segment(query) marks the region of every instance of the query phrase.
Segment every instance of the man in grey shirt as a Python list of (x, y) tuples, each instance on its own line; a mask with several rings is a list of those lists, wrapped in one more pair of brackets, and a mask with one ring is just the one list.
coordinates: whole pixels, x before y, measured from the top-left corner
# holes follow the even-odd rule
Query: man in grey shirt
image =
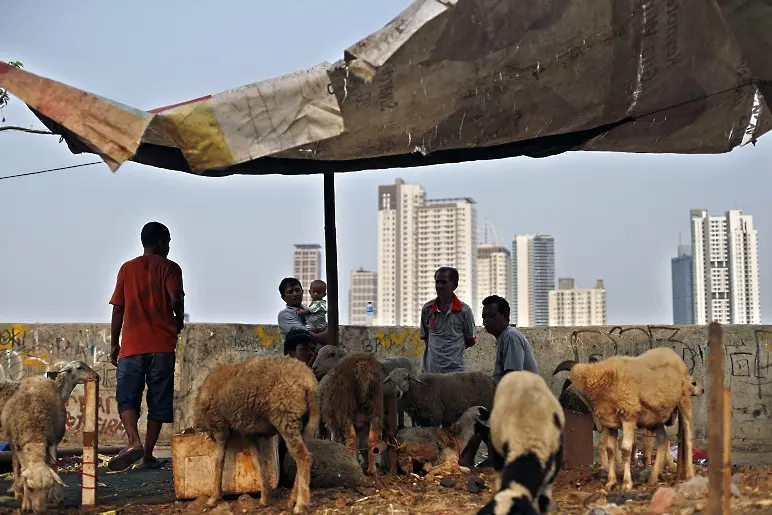
[(448, 373), (465, 371), (464, 349), (474, 345), (476, 331), (473, 312), (469, 306), (458, 299), (454, 293), (459, 281), (458, 270), (450, 267), (441, 267), (435, 273), (435, 289), (438, 296), (423, 306), (420, 318), (420, 337), (427, 343), (422, 362), (422, 368), (425, 373)]
[(482, 302), (483, 306), (482, 314), (483, 324), (487, 332), (496, 337), (496, 356), (494, 365), (493, 378), (497, 384), (507, 372), (525, 370), (538, 374), (538, 367), (530, 345), (522, 333), (510, 325), (510, 307), (507, 300), (497, 295), (487, 296)]
[[(287, 333), (293, 329), (297, 329), (306, 330), (306, 321), (304, 317), (297, 313), (298, 309), (305, 308), (302, 306), (303, 290), (302, 285), (299, 280), (293, 277), (286, 277), (280, 282), (279, 289), (280, 294), (286, 305), (278, 314), (278, 323), (281, 341), (284, 343)], [(319, 346), (326, 344), (327, 334), (327, 330), (320, 332), (308, 332)], [(337, 341), (332, 343), (336, 345)]]

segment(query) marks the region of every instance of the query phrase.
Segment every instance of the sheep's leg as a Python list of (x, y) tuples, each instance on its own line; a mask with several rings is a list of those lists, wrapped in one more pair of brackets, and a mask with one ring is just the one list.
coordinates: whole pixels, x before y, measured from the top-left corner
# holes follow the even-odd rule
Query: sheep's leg
[(270, 504), (270, 494), (271, 490), (268, 471), (265, 467), (272, 466), (267, 463), (266, 457), (263, 453), (266, 447), (264, 444), (264, 439), (259, 437), (251, 437), (249, 441), (250, 452), (253, 465), (258, 473), (260, 488), (260, 501), (262, 505), (267, 506)]
[(222, 479), (227, 445), (230, 435), (228, 431), (219, 431), (214, 433), (214, 437), (216, 446), (216, 452), (214, 460), (214, 483), (212, 493), (207, 503), (208, 506), (213, 506), (222, 499)]
[(636, 423), (635, 421), (622, 421), (622, 427), (623, 435), (621, 449), (623, 468), (624, 470), (622, 491), (628, 492), (632, 490), (631, 465), (631, 459), (632, 441), (635, 437)]
[(285, 441), (288, 451), (295, 461), (297, 470), (295, 480), (288, 503), (288, 508), (292, 509), (294, 504), (293, 513), (300, 513), (310, 502), (310, 476), (312, 456), (299, 433), (289, 433), (285, 431), (280, 431), (282, 437)]
[(546, 514), (555, 509), (555, 505), (552, 498), (552, 489), (554, 485), (550, 484), (546, 486), (541, 494), (538, 498), (538, 502), (539, 510), (540, 514)]
[(609, 435), (608, 429), (603, 429), (599, 442), (598, 446), (598, 450), (600, 465), (600, 467), (604, 469), (608, 469), (608, 457), (607, 450)]
[(379, 424), (374, 419), (370, 423), (368, 442), (368, 464), (367, 475), (376, 475), (376, 456), (374, 449), (380, 440), (378, 428)]
[(692, 420), (690, 406), (689, 408), (689, 412), (680, 414), (683, 418), (683, 435), (684, 441), (682, 446), (686, 459), (683, 461), (686, 467), (685, 476), (685, 480), (688, 480), (694, 477), (692, 441), (692, 429), (691, 424)]
[(673, 472), (677, 472), (677, 465), (673, 458), (673, 457), (670, 451), (670, 442), (669, 437), (666, 442), (666, 465), (669, 470)]
[(17, 500), (21, 500), (23, 497), (23, 488), (20, 483), (21, 466), (18, 453), (16, 449), (14, 449), (12, 455), (13, 483), (11, 488), (13, 489), (15, 498)]
[(658, 425), (655, 430), (657, 442), (657, 448), (656, 455), (652, 469), (649, 476), (648, 483), (651, 486), (656, 484), (663, 467), (666, 458), (665, 456), (668, 451), (667, 446), (667, 437), (664, 425)]
[(618, 429), (605, 429), (606, 433), (606, 449), (607, 461), (608, 479), (605, 487), (608, 491), (617, 483), (616, 472), (616, 465), (615, 460), (617, 447)]
[(348, 424), (348, 427), (346, 429), (345, 439), (345, 443), (352, 455), (357, 456), (357, 435), (353, 424)]
[(642, 445), (644, 462), (644, 466), (647, 468), (652, 465), (652, 454), (654, 446), (655, 439), (655, 435), (651, 435), (647, 432), (642, 435)]

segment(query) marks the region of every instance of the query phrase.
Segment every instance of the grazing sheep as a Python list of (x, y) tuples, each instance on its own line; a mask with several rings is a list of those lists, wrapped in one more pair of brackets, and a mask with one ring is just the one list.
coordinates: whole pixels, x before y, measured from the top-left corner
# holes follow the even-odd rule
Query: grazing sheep
[(319, 393), (322, 417), (326, 428), (331, 431), (334, 440), (345, 444), (352, 454), (356, 455), (358, 439), (368, 431), (367, 473), (371, 475), (375, 474), (375, 455), (374, 448), (380, 439), (383, 415), (383, 390), (379, 363), (375, 357), (366, 353), (351, 353), (343, 356), (327, 373), (319, 384)]
[[(667, 450), (667, 441), (664, 426), (677, 408), (683, 420), (686, 456), (691, 456), (692, 440), (691, 385), (686, 366), (683, 361), (672, 349), (660, 347), (649, 350), (637, 357), (617, 356), (590, 364), (567, 361), (560, 364), (556, 371), (569, 370), (573, 388), (590, 401), (596, 422), (610, 433), (606, 443), (609, 463), (607, 489), (616, 485), (615, 457), (617, 445), (616, 439), (619, 427), (623, 429), (622, 455), (624, 474), (622, 490), (629, 492), (632, 488), (630, 461), (636, 426), (657, 431), (658, 449), (656, 458), (649, 480), (649, 485), (656, 484)], [(694, 476), (691, 460), (687, 460), (686, 480)]]
[(496, 385), (490, 376), (480, 372), (459, 372), (444, 374), (421, 374), (416, 377), (404, 368), (395, 368), (383, 382), (390, 388), (394, 388), (399, 399), (398, 404), (410, 417), (414, 425), (425, 427), (449, 426), (461, 417), (471, 406), (481, 406), (491, 410)]
[(562, 466), (563, 434), (565, 419), (562, 407), (541, 376), (528, 371), (514, 371), (505, 375), (498, 384), (489, 421), (492, 447), (489, 451), (492, 457), (497, 474), (493, 498), (477, 514), (509, 513), (526, 514), (546, 513), (554, 508), (552, 490), (555, 478)]
[(319, 416), (318, 384), (307, 364), (286, 356), (260, 356), (240, 363), (219, 365), (209, 374), (198, 393), (194, 418), (196, 428), (211, 433), (217, 445), (213, 492), (207, 504), (212, 505), (222, 499), (222, 476), (227, 444), (233, 432), (240, 433), (249, 443), (254, 466), (260, 472), (261, 504), (268, 505), (270, 501), (271, 438), (278, 433), (284, 441), (289, 452), (298, 464), (299, 470), (287, 505), (297, 514), (310, 502), (309, 481), (312, 457), (304, 441), (313, 437), (318, 429)]
[(46, 512), (46, 504), (50, 496), (57, 505), (61, 500), (60, 486), (63, 482), (49, 464), (49, 456), (56, 456), (56, 447), (65, 435), (66, 409), (54, 382), (42, 376), (36, 376), (22, 380), (17, 391), (4, 405), (0, 419), (4, 432), (12, 440), (13, 458), (13, 488), (17, 499), (21, 498), (23, 491), (22, 511), (32, 510), (37, 514)]
[(397, 462), (401, 472), (407, 474), (413, 473), (415, 463), (422, 465), (428, 476), (439, 472), (450, 473), (459, 470), (460, 466), (459, 462), (461, 453), (473, 435), (478, 434), (488, 433), (487, 421), (490, 415), (489, 410), (482, 406), (473, 406), (466, 410), (459, 419), (447, 428), (425, 427), (410, 427), (401, 429), (396, 436)]
[[(362, 486), (366, 484), (366, 480), (356, 457), (352, 456), (347, 447), (339, 443), (327, 440), (311, 439), (306, 442), (307, 447), (314, 457), (311, 467), (310, 476), (310, 488), (333, 488), (340, 487), (349, 488)], [(279, 448), (279, 459), (281, 466), (279, 483), (283, 486), (288, 488), (292, 486), (296, 473), (296, 466), (294, 460), (287, 452), (285, 444), (280, 439)]]

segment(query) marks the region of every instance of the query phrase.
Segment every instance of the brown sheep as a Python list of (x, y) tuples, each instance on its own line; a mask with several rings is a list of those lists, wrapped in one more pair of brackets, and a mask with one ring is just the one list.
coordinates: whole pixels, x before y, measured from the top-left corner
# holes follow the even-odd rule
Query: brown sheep
[(335, 440), (346, 445), (352, 454), (356, 455), (358, 436), (368, 430), (368, 441), (369, 445), (367, 474), (375, 475), (375, 455), (374, 448), (379, 441), (382, 428), (383, 410), (383, 391), (379, 361), (372, 355), (365, 353), (352, 353), (344, 356), (332, 367), (319, 384), (319, 389), (322, 418), (327, 429), (331, 431)]
[[(624, 470), (623, 491), (632, 490), (630, 462), (636, 426), (656, 430), (658, 438), (657, 456), (649, 478), (649, 484), (654, 486), (662, 469), (667, 449), (667, 438), (663, 426), (677, 409), (683, 420), (685, 452), (688, 457), (692, 452), (692, 435), (691, 386), (687, 368), (683, 361), (671, 348), (659, 347), (650, 350), (637, 357), (617, 356), (590, 364), (567, 361), (560, 364), (556, 370), (569, 370), (573, 388), (590, 401), (596, 422), (610, 434), (607, 439), (608, 471), (607, 489), (616, 485), (615, 457), (617, 445), (617, 433), (620, 426), (623, 430), (622, 457)], [(692, 460), (687, 460), (686, 480), (694, 476)]]
[(261, 505), (270, 504), (270, 484), (269, 473), (272, 469), (270, 439), (278, 433), (285, 443), (299, 470), (288, 502), (288, 507), (298, 514), (310, 501), (309, 482), (312, 456), (304, 442), (316, 434), (319, 423), (319, 407), (318, 384), (312, 372), (306, 364), (288, 356), (260, 356), (241, 363), (220, 365), (210, 373), (199, 391), (194, 415), (196, 428), (210, 433), (217, 445), (213, 492), (208, 502), (211, 506), (222, 499), (222, 477), (227, 444), (234, 431), (248, 440), (255, 468), (260, 471)]
[[(328, 440), (310, 439), (306, 443), (314, 457), (311, 468), (310, 477), (310, 488), (352, 488), (364, 486), (367, 482), (357, 459), (351, 455), (348, 449), (342, 444)], [(296, 467), (294, 459), (286, 452), (286, 448), (280, 440), (279, 447), (279, 461), (281, 466), (280, 483), (283, 487), (291, 487), (295, 479), (296, 473)]]
[(22, 498), (22, 511), (33, 510), (36, 514), (45, 513), (49, 495), (57, 505), (61, 500), (60, 486), (64, 484), (57, 474), (48, 464), (49, 456), (56, 456), (56, 447), (65, 435), (66, 409), (54, 382), (42, 376), (25, 378), (20, 383), (18, 390), (4, 405), (0, 419), (4, 432), (12, 440), (13, 458), (13, 488), (17, 499)]

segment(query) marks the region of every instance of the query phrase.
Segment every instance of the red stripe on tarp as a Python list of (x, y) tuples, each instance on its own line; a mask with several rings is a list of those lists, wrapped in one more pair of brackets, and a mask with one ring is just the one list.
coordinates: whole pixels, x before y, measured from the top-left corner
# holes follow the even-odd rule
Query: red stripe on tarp
[(147, 111), (147, 112), (151, 113), (156, 114), (160, 112), (188, 104), (201, 101), (208, 99), (212, 97), (212, 95), (207, 95), (198, 98), (174, 104), (167, 106), (157, 108)]

